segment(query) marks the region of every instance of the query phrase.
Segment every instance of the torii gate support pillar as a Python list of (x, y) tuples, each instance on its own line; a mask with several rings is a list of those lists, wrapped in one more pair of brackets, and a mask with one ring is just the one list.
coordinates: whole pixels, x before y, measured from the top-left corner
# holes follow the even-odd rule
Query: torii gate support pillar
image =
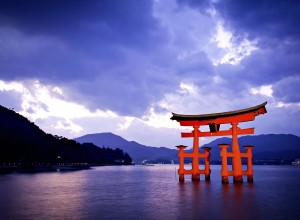
[(180, 182), (184, 182), (184, 149), (188, 146), (180, 145), (178, 146), (176, 146), (179, 150), (178, 154), (179, 158), (179, 167), (178, 171), (179, 179)]
[[(185, 180), (184, 175), (191, 175), (192, 177), (191, 176), (192, 181), (199, 181), (200, 179), (200, 175), (203, 174), (205, 175), (205, 180), (209, 181), (210, 179), (210, 172), (211, 174), (210, 165), (210, 153), (211, 147), (203, 147), (204, 153), (200, 153), (197, 147), (197, 150), (193, 150), (193, 152), (192, 153), (186, 152), (183, 150), (188, 146), (180, 145), (179, 146), (175, 146), (179, 149), (178, 153), (179, 159), (179, 170), (178, 168), (179, 181), (182, 182)], [(184, 167), (184, 159), (185, 157), (190, 158), (192, 158), (192, 169), (187, 171)], [(199, 169), (199, 158), (204, 158), (205, 163), (204, 165), (204, 169)], [(196, 147), (197, 145), (198, 147), (198, 143), (196, 143)]]
[[(247, 181), (249, 182), (253, 182), (253, 178), (252, 159), (252, 149), (255, 147), (248, 145), (243, 147), (247, 150), (246, 151), (245, 153), (241, 153), (238, 151), (239, 152), (238, 156), (238, 160), (236, 159), (237, 157), (235, 153), (233, 152), (228, 152), (229, 144), (219, 144), (220, 149), (221, 147), (221, 151), (220, 155), (222, 159), (222, 171), (221, 169), (222, 183), (224, 184), (228, 183), (228, 176), (233, 176), (233, 179), (234, 183), (241, 182), (243, 182), (243, 176), (247, 176)], [(245, 171), (240, 170), (240, 174), (235, 171), (236, 165), (238, 161), (240, 165), (242, 163), (241, 158), (247, 158), (247, 170)], [(232, 157), (232, 171), (228, 171), (228, 157)]]
[(246, 154), (245, 152), (247, 159), (247, 172), (246, 170), (247, 176), (247, 181), (249, 182), (253, 182), (253, 175), (252, 160), (252, 151), (254, 147), (255, 146), (252, 146), (248, 145), (243, 147), (246, 149)]
[(222, 167), (221, 171), (222, 183), (226, 183), (230, 182), (228, 180), (229, 171), (228, 173), (228, 163), (227, 158), (228, 158), (227, 154), (227, 150), (229, 147), (229, 145), (227, 144), (219, 144), (220, 149), (221, 147), (221, 151), (220, 155), (222, 159)]
[(204, 157), (205, 161), (205, 180), (210, 180), (211, 169), (210, 168), (210, 153), (211, 147), (203, 147), (205, 158)]

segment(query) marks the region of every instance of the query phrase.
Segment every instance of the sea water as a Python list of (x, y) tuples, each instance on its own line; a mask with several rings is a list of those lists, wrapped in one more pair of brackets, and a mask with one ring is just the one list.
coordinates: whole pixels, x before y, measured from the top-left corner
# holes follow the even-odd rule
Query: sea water
[(184, 183), (179, 183), (177, 173), (178, 165), (166, 165), (144, 166), (137, 165), (133, 166), (110, 166), (94, 167), (88, 170), (65, 172), (60, 172), (0, 174), (0, 219), (235, 219), (300, 219), (300, 167), (286, 166), (253, 166), (254, 172), (254, 183), (245, 182), (241, 184), (235, 184), (229, 176), (229, 184), (222, 184), (220, 173), (221, 167), (217, 165), (211, 166), (212, 175), (210, 181), (205, 181), (202, 176), (200, 182), (192, 182), (188, 176)]

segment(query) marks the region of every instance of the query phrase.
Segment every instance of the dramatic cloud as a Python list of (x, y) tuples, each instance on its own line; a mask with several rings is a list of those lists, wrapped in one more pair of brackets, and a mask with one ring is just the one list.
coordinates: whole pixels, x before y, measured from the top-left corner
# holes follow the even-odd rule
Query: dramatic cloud
[(196, 114), (235, 110), (248, 107), (268, 101), (267, 109), (268, 113), (248, 125), (257, 127), (256, 133), (292, 133), (300, 135), (300, 126), (293, 122), (300, 119), (299, 113), (300, 39), (300, 29), (297, 24), (300, 16), (300, 1), (264, 1), (202, 0), (147, 0), (143, 1), (133, 0), (120, 1), (116, 0), (87, 1), (77, 0), (48, 1), (32, 0), (1, 0), (0, 8), (0, 104), (13, 109), (29, 118), (48, 132), (69, 137), (74, 137), (89, 133), (109, 131), (149, 145), (173, 147), (180, 141), (180, 133), (183, 129), (175, 122), (169, 120), (172, 112)]
[(218, 1), (214, 4), (217, 11), (219, 11), (227, 27), (234, 31), (235, 37), (247, 36), (251, 39), (257, 38), (261, 40), (261, 43), (266, 43), (266, 46), (272, 45), (275, 42), (269, 40), (271, 39), (285, 43), (284, 41), (295, 41), (295, 43), (299, 43), (300, 32), (299, 28), (296, 28), (298, 22), (300, 18), (299, 9), (300, 11), (300, 2), (296, 0), (295, 1), (267, 0), (264, 1), (254, 0), (241, 1), (237, 2), (233, 0), (227, 0), (223, 1)]
[[(267, 84), (272, 84), (285, 79), (283, 78), (294, 78), (299, 76), (300, 65), (298, 61), (300, 57), (300, 30), (297, 24), (300, 18), (300, 1), (275, 1), (271, 0), (263, 1), (235, 1), (231, 0), (219, 1), (207, 1), (179, 0), (180, 3), (197, 9), (202, 12), (213, 8), (215, 12), (215, 16), (217, 16), (225, 29), (231, 33), (230, 41), (233, 46), (241, 45), (245, 40), (253, 43), (254, 51), (243, 59), (238, 67), (229, 69), (230, 73), (226, 73), (226, 69), (222, 67), (219, 73), (225, 75), (230, 80), (237, 80), (241, 83), (248, 83), (256, 85)], [(292, 84), (288, 85), (286, 81), (285, 86), (296, 88)]]
[[(156, 34), (161, 32), (158, 22), (152, 15), (152, 1), (128, 1), (124, 2), (116, 1), (27, 1), (1, 1), (0, 5), (2, 45), (1, 60), (4, 65), (1, 68), (3, 79), (12, 80), (22, 78), (38, 78), (44, 82), (55, 84), (60, 81), (65, 85), (70, 82), (67, 86), (71, 90), (79, 90), (80, 94), (92, 96), (92, 101), (84, 101), (92, 107), (110, 108), (125, 114), (141, 114), (143, 110), (127, 105), (126, 99), (131, 102), (130, 98), (141, 101), (136, 105), (143, 109), (148, 106), (149, 99), (161, 94), (161, 89), (156, 89), (154, 85), (158, 85), (151, 78), (159, 82), (161, 74), (156, 73), (157, 68), (151, 64), (151, 57), (164, 39), (164, 34)], [(95, 106), (94, 101), (100, 103)], [(145, 95), (139, 99), (136, 97)], [(80, 98), (76, 96), (71, 98)]]
[(298, 76), (292, 77), (288, 77), (281, 80), (276, 83), (273, 88), (274, 92), (274, 94), (278, 99), (278, 100), (283, 102), (286, 103), (300, 103), (300, 93), (294, 91), (299, 91), (300, 79), (300, 73)]

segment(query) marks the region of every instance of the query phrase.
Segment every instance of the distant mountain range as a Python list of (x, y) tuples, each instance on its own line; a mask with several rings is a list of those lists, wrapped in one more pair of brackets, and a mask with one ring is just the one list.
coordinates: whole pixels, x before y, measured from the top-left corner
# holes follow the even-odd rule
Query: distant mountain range
[[(254, 145), (253, 156), (254, 163), (259, 164), (263, 163), (274, 164), (283, 163), (285, 160), (288, 164), (295, 159), (300, 157), (300, 137), (289, 134), (269, 134), (265, 135), (261, 135), (245, 136), (239, 137), (239, 143), (242, 152), (243, 150), (242, 146), (249, 145)], [(131, 156), (134, 162), (138, 163), (144, 160), (157, 162), (158, 161), (169, 162), (172, 160), (178, 163), (177, 149), (171, 149), (163, 147), (158, 148), (143, 145), (133, 141), (128, 141), (121, 137), (111, 133), (99, 133), (95, 134), (90, 134), (74, 139), (80, 143), (91, 142), (98, 146), (108, 146), (113, 148), (117, 147), (129, 153)], [(211, 160), (216, 163), (220, 162), (220, 150), (217, 144), (224, 143), (231, 144), (231, 138), (226, 137), (222, 137), (202, 146), (207, 146), (212, 147), (211, 154)]]
[[(139, 163), (145, 160), (150, 163), (171, 163), (172, 159), (176, 163), (178, 162), (177, 149), (171, 149), (164, 147), (154, 147), (148, 146), (132, 141), (128, 141), (121, 137), (111, 133), (88, 134), (73, 140), (45, 133), (37, 126), (21, 115), (0, 105), (0, 163), (7, 162), (29, 163), (36, 162), (42, 163), (47, 162), (53, 163), (62, 162), (84, 162), (100, 164), (110, 164), (116, 161), (125, 161), (127, 164), (131, 162), (131, 158), (135, 163)], [(260, 164), (263, 163), (273, 163), (277, 164), (283, 161), (288, 164), (295, 159), (300, 157), (300, 137), (289, 134), (269, 134), (265, 135), (261, 135), (243, 136), (239, 138), (239, 144), (241, 147), (245, 145), (254, 145), (253, 156), (254, 163)], [(220, 150), (217, 144), (224, 143), (231, 144), (231, 138), (226, 137), (222, 137), (202, 146), (207, 146), (212, 147), (211, 154), (211, 162), (220, 163)]]
[(92, 143), (100, 147), (104, 146), (105, 147), (110, 146), (108, 147), (114, 148), (118, 147), (129, 154), (132, 158), (134, 162), (139, 163), (145, 160), (149, 162), (162, 162), (167, 163), (172, 161), (178, 161), (177, 149), (171, 149), (164, 147), (156, 147), (146, 146), (138, 143), (134, 141), (128, 141), (121, 137), (112, 133), (99, 133), (95, 134), (90, 134), (80, 137), (73, 139), (80, 143)]
[[(244, 151), (243, 146), (250, 145), (254, 146), (253, 153), (253, 157), (254, 161), (273, 160), (293, 160), (300, 157), (300, 137), (290, 134), (264, 134), (266, 135), (261, 135), (243, 136), (239, 137), (239, 145), (242, 151)], [(202, 145), (212, 147), (211, 154), (211, 160), (220, 160), (220, 151), (218, 145), (222, 143), (231, 144), (231, 138), (225, 137), (216, 139), (208, 144)]]

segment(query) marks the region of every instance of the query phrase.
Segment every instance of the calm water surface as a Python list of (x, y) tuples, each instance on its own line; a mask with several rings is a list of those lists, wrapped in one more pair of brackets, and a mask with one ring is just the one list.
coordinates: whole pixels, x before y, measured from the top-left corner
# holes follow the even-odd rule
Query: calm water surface
[(221, 185), (220, 166), (211, 166), (212, 172), (211, 181), (207, 182), (201, 177), (201, 182), (192, 182), (188, 177), (183, 185), (179, 183), (175, 170), (179, 165), (158, 165), (154, 166), (123, 166), (97, 167), (87, 170), (68, 172), (58, 172), (27, 174), (0, 174), (0, 219), (204, 219), (300, 219), (300, 167), (284, 166), (254, 166), (254, 183), (233, 184), (231, 177), (228, 185)]

